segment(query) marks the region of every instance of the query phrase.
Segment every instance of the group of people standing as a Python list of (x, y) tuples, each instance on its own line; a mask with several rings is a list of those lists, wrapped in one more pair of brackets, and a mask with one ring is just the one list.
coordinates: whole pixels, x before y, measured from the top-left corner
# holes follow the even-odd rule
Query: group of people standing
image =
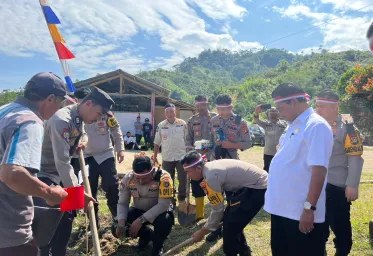
[[(198, 243), (207, 235), (206, 241), (213, 241), (223, 236), (223, 250), (226, 255), (251, 255), (251, 248), (246, 242), (243, 230), (262, 208), (271, 215), (271, 247), (273, 256), (323, 256), (330, 226), (336, 237), (334, 241), (337, 256), (349, 255), (352, 245), (352, 232), (350, 218), (350, 203), (358, 198), (358, 190), (363, 163), (363, 146), (358, 132), (350, 120), (345, 120), (339, 113), (339, 96), (331, 90), (320, 91), (316, 99), (316, 113), (309, 105), (309, 96), (299, 86), (289, 83), (279, 85), (271, 94), (276, 106), (268, 110), (268, 120), (259, 119), (260, 105), (255, 109), (254, 118), (266, 131), (266, 147), (264, 153), (264, 168), (240, 161), (238, 151), (243, 151), (251, 147), (251, 138), (247, 122), (234, 113), (230, 96), (222, 94), (215, 99), (217, 114), (209, 111), (209, 102), (205, 96), (196, 96), (195, 102), (198, 113), (190, 118), (188, 122), (176, 117), (176, 107), (169, 103), (164, 107), (165, 120), (158, 124), (154, 138), (154, 153), (153, 162), (148, 156), (138, 156), (133, 162), (132, 170), (119, 182), (117, 174), (115, 157), (120, 164), (124, 159), (124, 142), (120, 127), (111, 110), (114, 102), (108, 94), (97, 88), (83, 92), (79, 90), (72, 96), (77, 100), (77, 104), (65, 104), (66, 93), (64, 84), (60, 78), (52, 73), (39, 73), (30, 79), (25, 88), (24, 96), (11, 103), (0, 108), (1, 145), (0, 196), (0, 255), (65, 255), (76, 211), (60, 213), (58, 205), (68, 194), (60, 187), (73, 187), (79, 185), (76, 173), (80, 170), (76, 155), (81, 149), (89, 166), (89, 180), (92, 190), (92, 196), (85, 194), (85, 203), (94, 202), (97, 223), (99, 227), (97, 195), (99, 177), (114, 224), (113, 233), (118, 237), (126, 236), (139, 237), (138, 249), (144, 249), (149, 242), (153, 243), (152, 255), (162, 255), (163, 245), (174, 225), (174, 209), (186, 204), (187, 190), (191, 178), (192, 193), (196, 200), (196, 222), (204, 218), (204, 197), (208, 197), (212, 210), (203, 228), (193, 234), (193, 240)], [(199, 150), (194, 150), (195, 141), (210, 140), (212, 146)], [(175, 177), (176, 171), (179, 182), (176, 201)], [(162, 165), (157, 161), (162, 146)], [(147, 226), (154, 225), (154, 231)]]

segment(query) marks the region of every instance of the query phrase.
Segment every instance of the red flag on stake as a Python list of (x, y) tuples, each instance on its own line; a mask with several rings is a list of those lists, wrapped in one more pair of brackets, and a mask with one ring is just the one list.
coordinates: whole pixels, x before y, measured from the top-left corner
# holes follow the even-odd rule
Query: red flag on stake
[(67, 59), (72, 59), (76, 57), (71, 53), (71, 51), (66, 48), (63, 44), (59, 42), (55, 42), (55, 47), (60, 60)]

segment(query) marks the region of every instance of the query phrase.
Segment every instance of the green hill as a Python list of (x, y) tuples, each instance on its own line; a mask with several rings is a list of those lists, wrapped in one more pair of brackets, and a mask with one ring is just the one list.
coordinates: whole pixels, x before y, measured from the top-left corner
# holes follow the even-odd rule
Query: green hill
[(253, 112), (256, 105), (262, 103), (271, 103), (271, 93), (275, 86), (284, 82), (291, 82), (299, 84), (313, 97), (320, 89), (336, 87), (339, 80), (343, 73), (358, 63), (364, 65), (373, 63), (373, 58), (369, 52), (355, 51), (349, 51), (337, 53), (330, 53), (325, 50), (320, 53), (303, 56), (292, 54), (284, 50), (276, 49), (270, 49), (257, 52), (246, 51), (236, 52), (231, 52), (227, 50), (205, 51), (195, 58), (187, 58), (180, 64), (175, 66), (175, 71), (168, 71), (161, 69), (139, 73), (139, 76), (172, 90), (171, 97), (177, 99), (192, 102), (194, 95), (205, 94), (213, 100), (219, 93), (228, 93), (234, 96), (236, 112), (244, 116)]

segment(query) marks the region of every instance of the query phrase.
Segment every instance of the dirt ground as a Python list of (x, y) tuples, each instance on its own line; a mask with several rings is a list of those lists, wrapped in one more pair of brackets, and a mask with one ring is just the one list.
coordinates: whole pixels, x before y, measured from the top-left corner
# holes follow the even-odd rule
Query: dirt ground
[[(354, 240), (353, 249), (350, 255), (355, 256), (373, 256), (373, 241), (369, 237), (368, 223), (373, 219), (373, 184), (369, 183), (360, 185), (360, 189), (359, 200), (353, 203), (351, 210), (351, 222), (353, 226), (353, 238)], [(100, 235), (102, 255), (118, 255), (122, 256), (127, 255), (150, 255), (151, 246), (145, 251), (140, 253), (133, 247), (137, 240), (125, 239), (122, 241), (115, 239), (110, 233), (110, 229), (111, 221), (104, 194), (102, 192), (99, 197), (100, 207), (100, 219), (101, 227), (99, 231)], [(266, 256), (271, 255), (270, 244), (270, 216), (263, 209), (246, 228), (245, 233), (246, 238), (253, 251), (253, 256)], [(75, 219), (73, 232), (69, 246), (69, 256), (86, 255), (85, 228), (85, 219), (82, 215)], [(219, 241), (211, 243), (202, 242), (186, 247), (175, 255), (185, 255), (192, 256), (213, 255), (220, 256), (224, 255), (222, 248), (222, 238)], [(200, 221), (198, 224), (190, 227), (182, 227), (178, 224), (176, 214), (175, 217), (175, 225), (168, 239), (165, 244), (165, 249), (167, 250), (186, 240), (205, 223), (205, 220)], [(240, 152), (240, 159), (263, 167), (263, 148), (256, 146), (244, 152)], [(364, 147), (364, 167), (362, 177), (363, 181), (373, 181), (373, 147)], [(119, 173), (124, 174), (130, 170), (135, 152), (131, 151), (127, 151), (125, 155), (125, 161), (117, 166)], [(327, 243), (328, 255), (334, 255), (333, 234)], [(205, 199), (205, 218), (207, 218), (210, 211), (210, 206)], [(93, 247), (89, 238), (89, 248)], [(159, 162), (161, 162), (161, 157), (158, 158)], [(150, 150), (147, 154), (151, 156)], [(92, 255), (91, 252), (87, 255)]]

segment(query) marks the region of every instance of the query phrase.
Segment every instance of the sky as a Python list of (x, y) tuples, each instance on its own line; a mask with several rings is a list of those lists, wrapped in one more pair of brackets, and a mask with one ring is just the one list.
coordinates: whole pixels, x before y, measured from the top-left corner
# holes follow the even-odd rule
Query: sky
[[(320, 47), (336, 52), (352, 49), (361, 50), (368, 50), (368, 44), (365, 35), (373, 16), (373, 0), (307, 0), (303, 1), (289, 0), (81, 0), (77, 1), (65, 0), (48, 0), (49, 4), (62, 22), (58, 26), (67, 46), (74, 54), (76, 58), (68, 61), (73, 74), (72, 78), (82, 80), (100, 74), (118, 69), (134, 74), (143, 71), (161, 68), (172, 70), (173, 66), (180, 63), (187, 57), (196, 57), (204, 49), (228, 49), (233, 51), (246, 50), (259, 50), (263, 48), (282, 48), (294, 53), (307, 54), (312, 51), (317, 52)], [(54, 72), (62, 77), (62, 70), (40, 7), (38, 0), (9, 0), (0, 2), (0, 90), (22, 88), (34, 74), (44, 71)]]

